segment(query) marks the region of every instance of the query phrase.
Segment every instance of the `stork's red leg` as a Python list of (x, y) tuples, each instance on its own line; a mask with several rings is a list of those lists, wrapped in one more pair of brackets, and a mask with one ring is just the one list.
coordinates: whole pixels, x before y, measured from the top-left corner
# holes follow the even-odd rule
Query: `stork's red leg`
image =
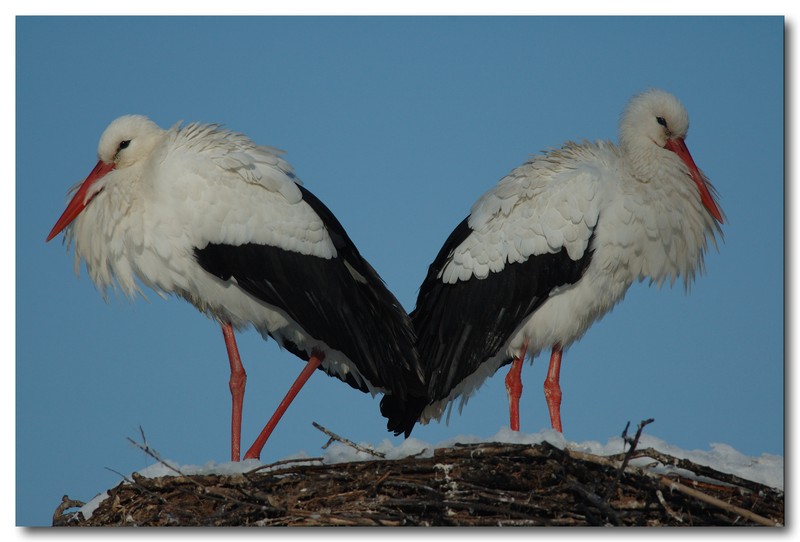
[(527, 339), (523, 345), (520, 355), (513, 360), (512, 365), (505, 379), (505, 383), (509, 402), (510, 426), (512, 431), (520, 431), (519, 412), (519, 402), (523, 387), (521, 380), (521, 372), (528, 344)]
[(232, 398), (231, 445), (231, 461), (240, 461), (241, 433), (243, 400), (247, 376), (242, 364), (238, 350), (233, 329), (229, 322), (222, 324), (222, 329), (230, 364), (231, 372), (229, 382), (229, 387)]
[(244, 459), (259, 459), (262, 450), (266, 442), (283, 415), (299, 391), (324, 359), (324, 354), (314, 351), (311, 356), (306, 365), (283, 399), (265, 427), (245, 455)]
[(562, 394), (559, 383), (562, 354), (562, 347), (557, 343), (552, 350), (547, 376), (544, 383), (544, 392), (549, 411), (552, 428), (563, 433), (561, 420), (560, 409)]

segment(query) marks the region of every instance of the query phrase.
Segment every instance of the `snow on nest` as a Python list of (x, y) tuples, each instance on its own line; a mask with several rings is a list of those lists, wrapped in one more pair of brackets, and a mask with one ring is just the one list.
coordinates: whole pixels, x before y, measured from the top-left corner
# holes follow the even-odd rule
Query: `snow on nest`
[[(546, 430), (530, 434), (515, 432), (506, 427), (489, 439), (469, 435), (455, 437), (433, 445), (411, 437), (394, 446), (389, 439), (385, 439), (379, 444), (360, 443), (361, 446), (384, 454), (387, 461), (413, 456), (432, 457), (434, 448), (449, 448), (458, 443), (469, 444), (492, 442), (535, 445), (546, 441), (560, 449), (566, 448), (602, 456), (618, 454), (628, 450), (622, 437), (612, 437), (604, 444), (594, 441), (578, 443), (567, 441), (562, 434), (552, 430)], [(711, 443), (711, 450), (685, 450), (650, 435), (642, 434), (637, 449), (653, 448), (663, 453), (679, 459), (683, 459), (771, 487), (784, 490), (784, 457), (765, 453), (758, 457), (746, 456), (727, 444)], [(150, 477), (185, 475), (232, 475), (245, 473), (268, 464), (253, 459), (247, 461), (219, 463), (209, 462), (202, 466), (184, 465), (168, 460), (163, 463), (157, 462), (137, 473), (143, 476)], [(322, 457), (323, 464), (331, 464), (378, 459), (373, 455), (361, 451), (340, 442), (335, 442), (325, 449), (324, 453), (311, 456), (303, 452), (286, 457), (285, 460), (295, 460), (294, 464), (313, 457)], [(87, 519), (108, 495), (104, 492), (87, 503), (80, 510)], [(674, 468), (661, 465), (655, 472), (675, 472)], [(646, 458), (642, 458), (631, 463), (640, 465), (652, 462)], [(682, 475), (691, 474), (681, 470)]]

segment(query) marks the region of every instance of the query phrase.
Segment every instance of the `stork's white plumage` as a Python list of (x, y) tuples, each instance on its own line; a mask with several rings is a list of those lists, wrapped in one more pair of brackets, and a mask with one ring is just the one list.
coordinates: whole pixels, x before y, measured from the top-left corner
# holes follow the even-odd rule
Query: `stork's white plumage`
[(410, 319), (369, 263), (364, 260), (334, 215), (297, 180), (292, 168), (276, 149), (256, 145), (248, 138), (215, 125), (191, 124), (164, 130), (144, 116), (124, 116), (111, 123), (99, 141), (97, 165), (85, 181), (73, 188), (75, 194), (49, 235), (48, 241), (65, 228), (68, 246), (74, 243), (76, 271), (84, 260), (91, 279), (103, 294), (117, 286), (131, 298), (140, 293), (138, 281), (159, 293), (179, 295), (221, 324), (231, 366), (232, 420), (232, 460), (239, 460), (242, 403), (246, 378), (233, 333), (250, 325), (309, 363), (245, 457), (259, 457), (263, 445), (285, 409), (316, 367), (360, 390), (392, 397), (391, 407), (383, 408), (390, 430), (409, 435), (426, 397)]
[(560, 148), (535, 157), (511, 172), (475, 203), (470, 214), (452, 233), (430, 267), (411, 317), (418, 337), (417, 345), (425, 370), (432, 403), (422, 412), (421, 421), (439, 418), (454, 399), (461, 397), (461, 407), (480, 384), (501, 366), (513, 363), (506, 380), (512, 429), (519, 430), (518, 400), (521, 392), (520, 371), (526, 353), (531, 359), (543, 349), (553, 348), (544, 388), (553, 428), (561, 432), (559, 372), (562, 352), (623, 298), (632, 282), (647, 279), (659, 285), (682, 276), (687, 286), (702, 267), (709, 239), (715, 244), (724, 217), (714, 199), (714, 189), (695, 164), (684, 142), (689, 125), (687, 112), (675, 97), (661, 90), (650, 90), (632, 98), (620, 122), (619, 146), (603, 141), (565, 144)]

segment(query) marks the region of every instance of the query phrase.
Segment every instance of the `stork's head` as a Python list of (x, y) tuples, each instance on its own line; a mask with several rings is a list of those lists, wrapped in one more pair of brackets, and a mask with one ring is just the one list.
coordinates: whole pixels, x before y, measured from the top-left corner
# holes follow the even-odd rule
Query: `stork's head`
[(710, 214), (717, 222), (722, 223), (723, 217), (713, 195), (713, 188), (696, 165), (685, 143), (689, 125), (688, 113), (678, 99), (663, 90), (652, 89), (633, 97), (621, 117), (619, 138), (621, 147), (624, 153), (640, 165), (650, 165), (673, 159), (669, 153), (674, 153), (685, 165), (686, 173), (695, 182), (702, 203)]
[(670, 139), (680, 138), (685, 140), (689, 127), (689, 120), (687, 111), (678, 99), (667, 92), (657, 89), (651, 89), (632, 98), (625, 110), (621, 119), (619, 137), (622, 147), (635, 147), (649, 141), (660, 147), (664, 147)]
[(108, 174), (116, 170), (125, 170), (149, 157), (155, 147), (162, 139), (164, 131), (146, 117), (139, 115), (126, 115), (115, 120), (108, 126), (102, 135), (98, 147), (98, 162), (90, 174), (78, 187), (67, 207), (47, 237), (48, 242), (65, 228), (89, 205), (91, 201), (104, 187), (109, 178)]

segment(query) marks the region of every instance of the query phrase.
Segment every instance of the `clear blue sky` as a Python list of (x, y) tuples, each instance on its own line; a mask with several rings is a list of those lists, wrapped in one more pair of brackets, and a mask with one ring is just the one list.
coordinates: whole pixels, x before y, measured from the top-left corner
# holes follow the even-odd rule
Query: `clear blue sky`
[[(444, 240), (478, 197), (531, 154), (571, 139), (616, 139), (618, 117), (630, 95), (650, 87), (662, 87), (682, 99), (692, 119), (688, 143), (695, 160), (716, 185), (728, 221), (720, 251), (707, 254), (707, 271), (689, 291), (635, 284), (624, 301), (565, 353), (562, 375), (564, 430), (569, 441), (604, 440), (619, 433), (628, 421), (656, 418), (647, 431), (685, 449), (708, 449), (710, 443), (722, 441), (749, 455), (784, 452), (784, 291), (783, 18), (735, 18), (91, 18), (18, 18), (17, 22), (16, 287), (16, 520), (19, 525), (48, 525), (63, 493), (85, 501), (120, 481), (110, 468), (126, 474), (152, 463), (125, 440), (143, 427), (149, 443), (164, 456), (185, 464), (228, 460), (230, 403), (227, 359), (219, 327), (185, 302), (148, 293), (149, 301), (102, 300), (84, 271), (78, 279), (60, 239), (47, 244), (43, 240), (64, 208), (67, 188), (87, 175), (95, 163), (98, 138), (109, 122), (121, 114), (144, 113), (165, 128), (180, 120), (219, 122), (264, 144), (283, 148), (304, 184), (327, 204), (409, 312), (427, 268)], [(261, 459), (268, 462), (303, 450), (313, 456), (327, 439), (310, 425), (313, 420), (355, 441), (399, 440), (387, 433), (375, 400), (317, 372), (302, 391), (265, 448)], [(244, 416), (245, 447), (255, 437), (303, 365), (251, 331), (239, 336), (240, 348), (249, 377)], [(492, 435), (508, 422), (502, 369), (450, 421), (415, 427), (413, 436), (434, 443), (459, 434)], [(534, 432), (549, 425), (542, 390), (547, 358), (539, 358), (523, 371), (522, 431)]]

